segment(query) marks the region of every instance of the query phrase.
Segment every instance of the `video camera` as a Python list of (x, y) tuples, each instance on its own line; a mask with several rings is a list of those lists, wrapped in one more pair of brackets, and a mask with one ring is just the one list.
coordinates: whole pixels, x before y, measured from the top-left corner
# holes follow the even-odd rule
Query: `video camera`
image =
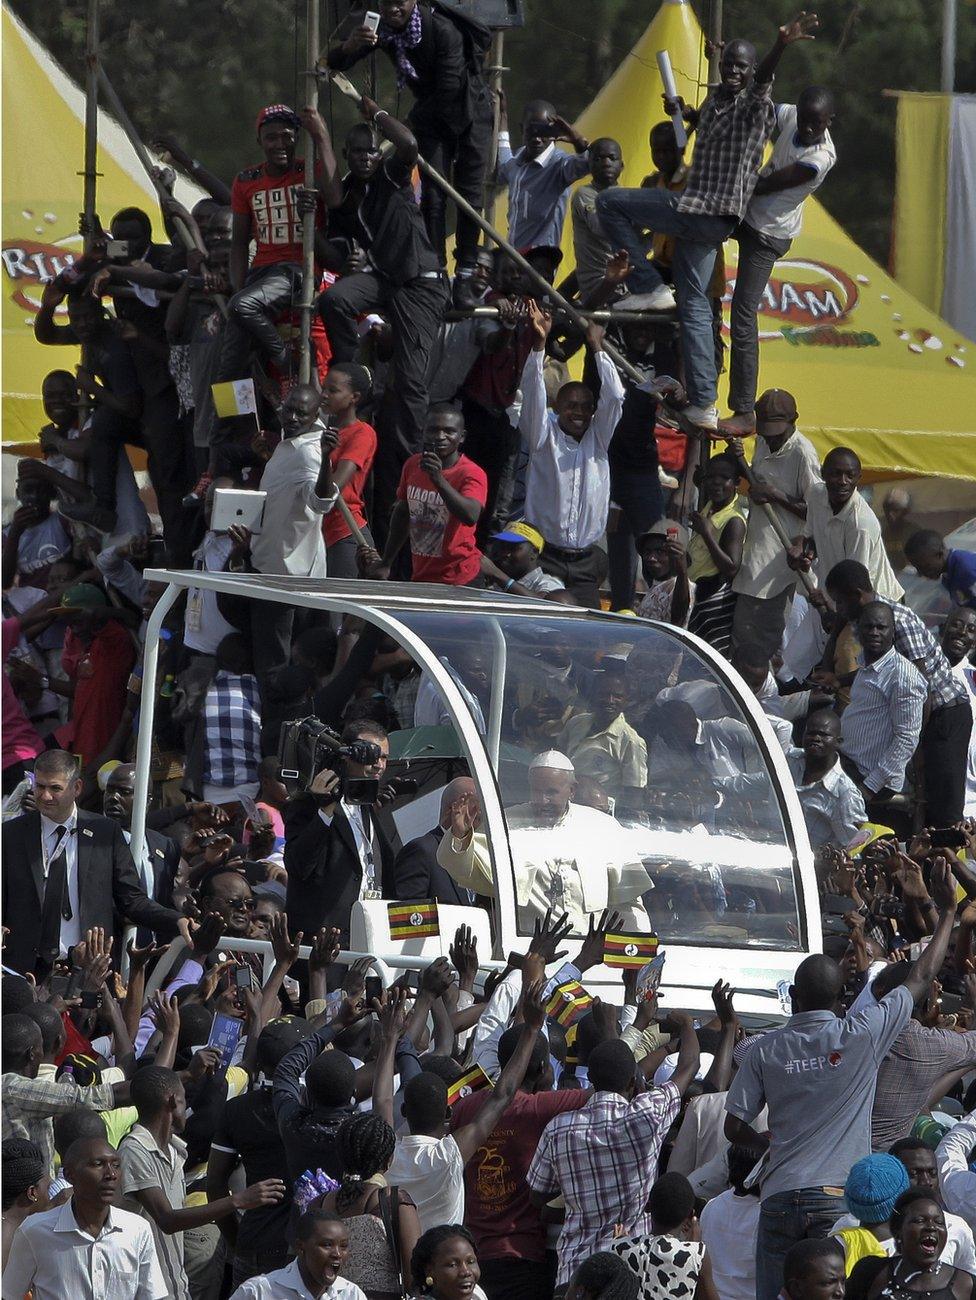
[(365, 767), (378, 761), (382, 755), (379, 746), (371, 741), (360, 740), (344, 745), (339, 734), (313, 715), (305, 718), (284, 723), (281, 729), (278, 751), (279, 775), (290, 797), (307, 791), (317, 773), (326, 767), (340, 775), (340, 786), (336, 797), (354, 804), (372, 804), (378, 799), (379, 778), (348, 777), (343, 769), (348, 761)]

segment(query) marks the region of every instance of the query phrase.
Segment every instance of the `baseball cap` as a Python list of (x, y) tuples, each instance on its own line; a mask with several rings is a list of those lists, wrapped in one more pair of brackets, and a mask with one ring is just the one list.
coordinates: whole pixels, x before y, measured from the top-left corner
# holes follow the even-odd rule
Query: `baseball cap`
[(99, 587), (89, 583), (78, 583), (65, 590), (60, 603), (62, 607), (90, 609), (100, 608), (107, 605), (107, 598), (105, 594)]
[(286, 901), (286, 888), (279, 880), (270, 880), (252, 885), (252, 895), (257, 900), (267, 899), (279, 902), (283, 905)]
[(642, 534), (637, 540), (637, 548), (641, 548), (647, 538), (660, 536), (666, 539), (673, 538), (687, 548), (689, 536), (688, 530), (676, 521), (667, 519), (660, 519)]
[(786, 390), (773, 388), (765, 391), (756, 402), (755, 413), (757, 424), (762, 423), (765, 431), (775, 436), (788, 431), (795, 423), (798, 417), (798, 410), (794, 396)]
[(492, 535), (489, 539), (518, 544), (528, 540), (540, 553), (543, 549), (546, 541), (540, 531), (528, 522), (521, 520)]
[(292, 108), (284, 104), (279, 103), (266, 106), (259, 111), (256, 120), (255, 129), (258, 134), (263, 124), (272, 121), (282, 121), (286, 122), (297, 130), (301, 127), (301, 120)]

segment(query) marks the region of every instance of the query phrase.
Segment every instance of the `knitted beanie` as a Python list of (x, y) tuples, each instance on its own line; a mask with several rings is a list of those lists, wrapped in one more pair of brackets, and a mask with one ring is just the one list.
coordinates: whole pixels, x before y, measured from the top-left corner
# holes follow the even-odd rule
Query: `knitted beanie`
[(845, 1187), (845, 1198), (850, 1212), (863, 1224), (873, 1224), (886, 1222), (893, 1211), (896, 1199), (909, 1188), (909, 1178), (905, 1166), (896, 1157), (886, 1154), (872, 1154), (857, 1161), (850, 1170)]

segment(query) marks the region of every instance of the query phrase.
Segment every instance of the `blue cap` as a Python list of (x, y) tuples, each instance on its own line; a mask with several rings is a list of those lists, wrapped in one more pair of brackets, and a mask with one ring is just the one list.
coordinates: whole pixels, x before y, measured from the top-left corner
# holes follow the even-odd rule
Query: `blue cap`
[(885, 1223), (892, 1214), (896, 1200), (910, 1185), (907, 1169), (900, 1160), (891, 1155), (880, 1153), (864, 1157), (851, 1166), (845, 1187), (845, 1198), (850, 1212), (863, 1224)]

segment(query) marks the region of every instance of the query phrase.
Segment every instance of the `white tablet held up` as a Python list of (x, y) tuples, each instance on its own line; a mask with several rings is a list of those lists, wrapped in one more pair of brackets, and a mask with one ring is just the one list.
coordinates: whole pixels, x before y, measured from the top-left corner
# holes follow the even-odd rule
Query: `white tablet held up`
[(225, 488), (217, 488), (214, 493), (214, 502), (210, 528), (215, 532), (227, 532), (232, 525), (239, 525), (247, 528), (256, 535), (262, 532), (264, 508), (267, 493), (263, 491)]

